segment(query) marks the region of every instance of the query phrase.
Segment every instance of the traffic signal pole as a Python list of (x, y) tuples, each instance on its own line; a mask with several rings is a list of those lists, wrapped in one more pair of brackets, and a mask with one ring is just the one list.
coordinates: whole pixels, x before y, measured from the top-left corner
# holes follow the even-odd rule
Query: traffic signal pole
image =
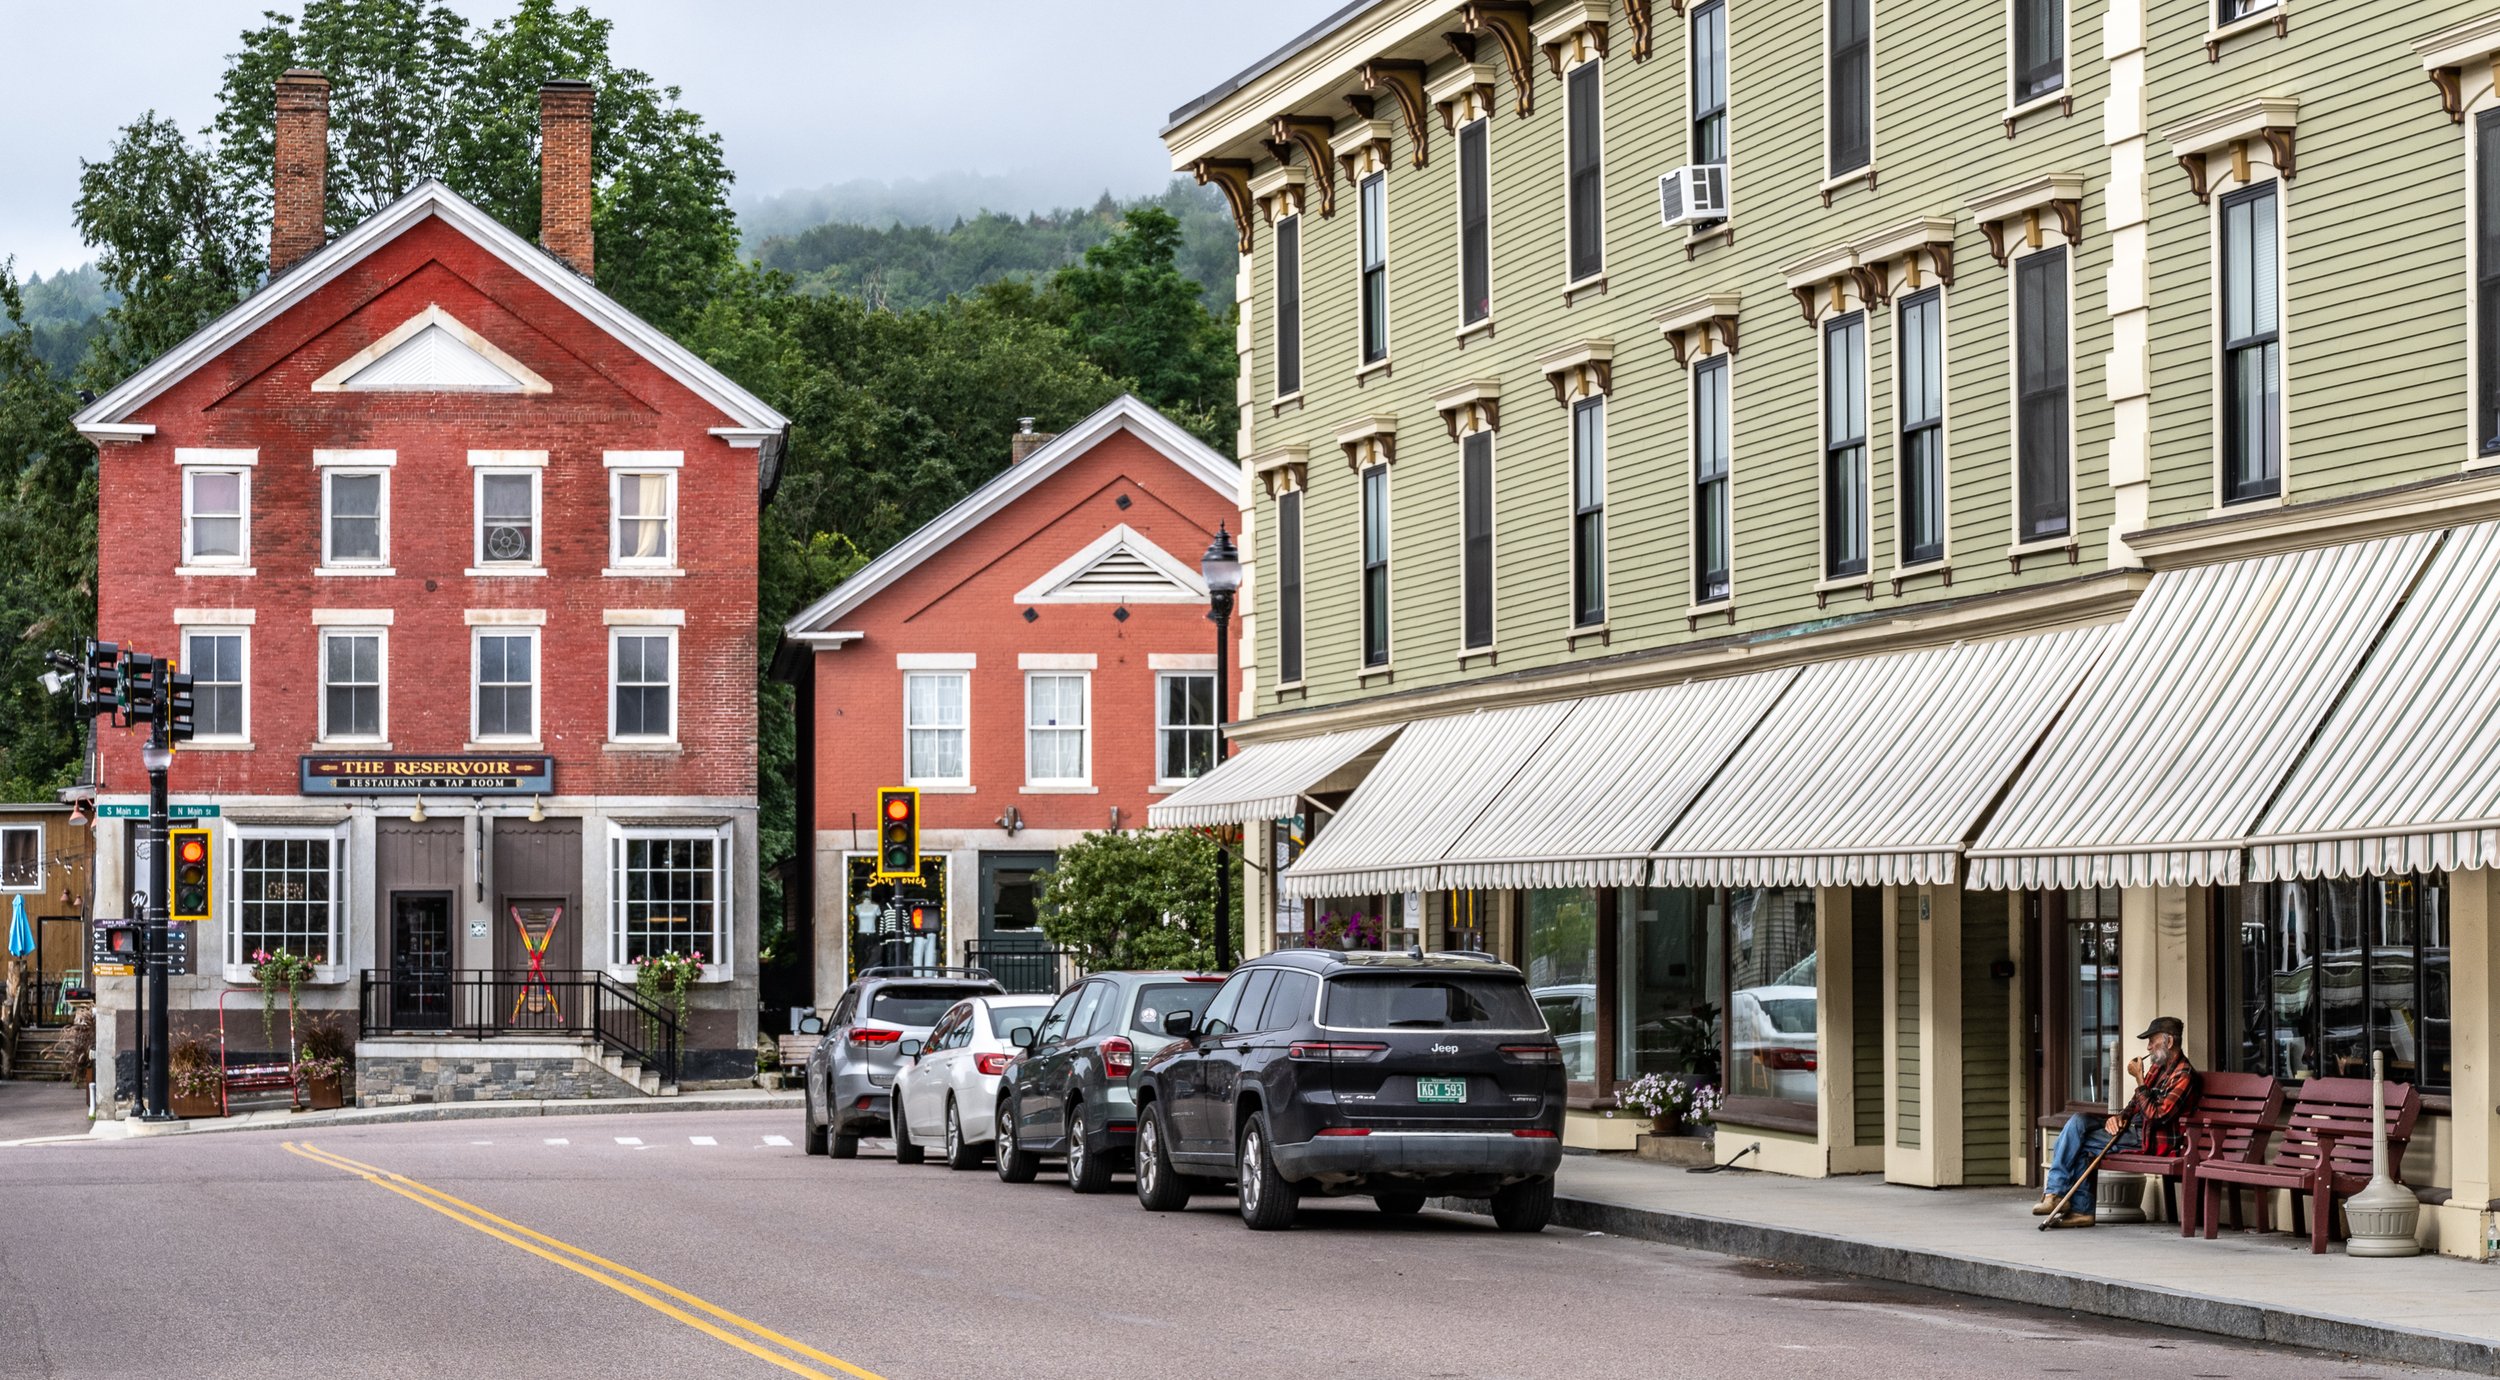
[(172, 715), (160, 712), (153, 717), (145, 756), (150, 785), (149, 833), (151, 838), (149, 899), (142, 932), (146, 958), (145, 997), (146, 1052), (144, 1121), (173, 1121), (170, 1101), (169, 1074), (169, 988), (170, 950), (168, 924), (171, 889), (170, 827), (168, 777), (172, 750)]

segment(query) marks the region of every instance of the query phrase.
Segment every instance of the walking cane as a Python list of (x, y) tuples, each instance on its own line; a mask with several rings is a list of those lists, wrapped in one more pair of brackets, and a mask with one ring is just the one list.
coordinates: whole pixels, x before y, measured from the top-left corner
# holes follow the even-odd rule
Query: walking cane
[(2064, 1214), (2069, 1202), (2083, 1184), (2090, 1181), (2104, 1159), (2114, 1148), (2127, 1129), (2127, 1125), (2123, 1123), (2120, 1133), (2111, 1136), (2102, 1148), (2057, 1201), (2050, 1213), (2043, 1218), (2038, 1230), (2049, 1231)]

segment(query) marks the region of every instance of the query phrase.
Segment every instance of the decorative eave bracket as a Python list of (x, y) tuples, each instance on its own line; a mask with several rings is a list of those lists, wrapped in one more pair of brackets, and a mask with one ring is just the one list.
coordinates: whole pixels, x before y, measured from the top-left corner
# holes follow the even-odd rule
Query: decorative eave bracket
[(1462, 431), (1494, 431), (1499, 429), (1499, 405), (1501, 385), (1498, 379), (1473, 379), (1445, 388), (1434, 396), (1434, 406), (1445, 422), (1450, 439), (1455, 441)]
[(2055, 216), (2058, 230), (2070, 246), (2082, 244), (2082, 199), (2085, 181), (2081, 174), (2050, 173), (1974, 198), (1967, 207), (1988, 242), (1993, 260), (2001, 267), (2007, 263), (2016, 246), (2009, 238), (2008, 227), (2020, 223), (2023, 244), (2036, 248), (2043, 243), (2043, 213)]
[(1533, 4), (1528, 0), (1467, 0), (1460, 10), (1460, 21), (1469, 36), (1491, 35), (1501, 49), (1514, 86), (1516, 113), (1524, 119), (1531, 114), (1533, 107), (1533, 71), (1530, 55), (1533, 44)]
[(1308, 446), (1289, 445), (1252, 458), (1253, 471), (1262, 482), (1267, 496), (1272, 499), (1281, 493), (1303, 490), (1307, 484)]
[(1375, 92), (1385, 89), (1394, 97), (1402, 115), (1412, 147), (1412, 166), (1420, 168), (1429, 165), (1428, 130), (1425, 121), (1426, 94), (1425, 85), (1426, 62), (1411, 60), (1374, 59), (1361, 66), (1360, 76), (1366, 91)]
[(2495, 90), (2500, 90), (2500, 12), (2428, 36), (2412, 45), (2426, 73), (2439, 92), (2442, 108), (2452, 122), (2462, 124), (2470, 99), (2465, 80), (2467, 73), (2491, 79)]
[(1558, 81), (1567, 69), (1607, 56), (1612, 7), (1609, 0), (1567, 0), (1534, 26), (1534, 37), (1547, 58), (1549, 69)]
[(1867, 295), (1855, 246), (1841, 243), (1782, 265), (1783, 280), (1797, 301), (1806, 324), (1812, 327), (1826, 308), (1835, 313), (1846, 310), (1846, 290), (1856, 286), (1863, 300)]
[(1669, 344), (1679, 367), (1685, 367), (1692, 358), (1713, 353), (1711, 334), (1716, 332), (1717, 348), (1732, 356), (1738, 352), (1738, 322), (1743, 294), (1731, 291), (1705, 294), (1665, 308), (1654, 317), (1655, 324)]
[(1358, 417), (1340, 426), (1335, 438), (1347, 461), (1349, 468), (1357, 473), (1373, 464), (1393, 464), (1396, 456), (1397, 417), (1393, 414), (1383, 413)]
[[(1622, 6), (1624, 21), (1631, 31), (1633, 40), (1631, 54), (1635, 62), (1644, 62), (1652, 55), (1655, 37), (1654, 0), (1623, 0)], [(1679, 15), (1682, 11), (1682, 0), (1668, 0)]]
[(1863, 294), (1872, 305), (1888, 303), (1894, 293), (1892, 264), (1901, 264), (1899, 291), (1914, 292), (1924, 287), (1923, 254), (1938, 284), (1950, 290), (1954, 279), (1954, 243), (1956, 224), (1951, 216), (1926, 216), (1913, 219), (1861, 239), (1852, 246), (1858, 261), (1855, 272)]
[(1252, 251), (1252, 196), (1249, 185), (1251, 165), (1248, 160), (1202, 158), (1193, 165), (1193, 174), (1198, 185), (1215, 184), (1224, 196), (1231, 210), (1238, 231), (1238, 254), (1249, 255)]
[(1557, 405), (1566, 404), (1573, 398), (1611, 393), (1614, 341), (1609, 337), (1593, 337), (1562, 346), (1546, 354), (1539, 362), (1539, 368), (1552, 387)]
[(1287, 114), (1275, 117), (1271, 122), (1271, 135), (1275, 142), (1299, 148), (1307, 159), (1319, 185), (1319, 213), (1324, 217), (1334, 217), (1334, 172), (1336, 167), (1333, 145), (1335, 123), (1328, 119)]
[(2248, 146), (2252, 140), (2262, 140), (2270, 153), (2279, 178), (2288, 183), (2296, 177), (2296, 127), (2300, 103), (2298, 96), (2258, 97), (2197, 117), (2163, 131), (2201, 204), (2211, 198), (2211, 155), (2229, 149), (2234, 178), (2245, 183), (2249, 176)]

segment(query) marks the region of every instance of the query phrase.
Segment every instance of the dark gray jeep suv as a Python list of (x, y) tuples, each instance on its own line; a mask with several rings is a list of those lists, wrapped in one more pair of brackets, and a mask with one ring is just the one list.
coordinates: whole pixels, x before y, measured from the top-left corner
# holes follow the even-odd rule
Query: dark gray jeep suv
[(1177, 1039), (1135, 1074), (1137, 1194), (1147, 1210), (1170, 1211), (1227, 1178), (1238, 1183), (1241, 1216), (1255, 1230), (1289, 1227), (1303, 1193), (1369, 1194), (1385, 1212), (1412, 1213), (1434, 1194), (1491, 1198), (1497, 1225), (1508, 1231), (1541, 1231), (1550, 1219), (1567, 1087), (1560, 1052), (1517, 969), (1484, 955), (1294, 950), (1262, 956), (1237, 969), (1198, 1016), (1176, 1011), (1164, 1028)]

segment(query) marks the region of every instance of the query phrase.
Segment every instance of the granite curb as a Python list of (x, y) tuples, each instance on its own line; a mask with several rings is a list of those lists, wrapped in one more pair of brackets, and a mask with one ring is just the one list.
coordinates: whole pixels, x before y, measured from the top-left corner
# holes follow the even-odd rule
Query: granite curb
[[(1553, 1225), (1995, 1299), (2266, 1343), (2347, 1354), (2390, 1362), (2500, 1376), (2500, 1345), (2477, 1338), (2316, 1311), (2304, 1311), (2140, 1282), (2044, 1269), (2001, 1261), (1687, 1212), (1624, 1205), (1557, 1194)], [(1487, 1201), (1436, 1199), (1435, 1207), (1489, 1216)]]
[(804, 1094), (796, 1091), (735, 1094), (682, 1094), (668, 1097), (468, 1102), (314, 1112), (254, 1111), (223, 1119), (175, 1122), (160, 1126), (128, 1120), (98, 1122), (85, 1136), (44, 1137), (14, 1144), (100, 1139), (141, 1139), (175, 1135), (318, 1129), (395, 1123), (592, 1115), (776, 1110), (801, 1108)]

